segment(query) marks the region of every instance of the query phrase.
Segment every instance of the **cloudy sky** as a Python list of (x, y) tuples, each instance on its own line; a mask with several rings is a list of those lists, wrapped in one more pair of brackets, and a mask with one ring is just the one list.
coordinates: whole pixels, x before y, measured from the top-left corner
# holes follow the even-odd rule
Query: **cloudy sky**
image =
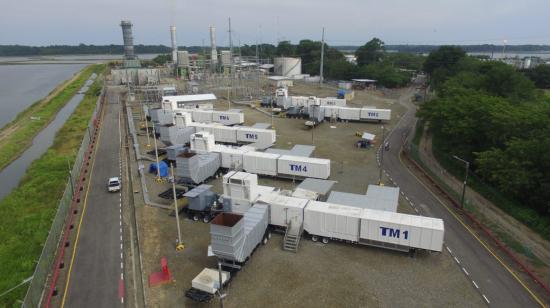
[(53, 44), (122, 44), (120, 19), (130, 19), (134, 25), (135, 44), (169, 44), (169, 24), (174, 23), (177, 27), (178, 45), (201, 45), (203, 40), (208, 43), (208, 26), (213, 25), (217, 27), (218, 45), (228, 45), (228, 17), (231, 17), (235, 44), (253, 43), (257, 41), (271, 43), (286, 39), (295, 42), (303, 38), (320, 39), (322, 26), (326, 27), (326, 39), (330, 45), (360, 45), (376, 35), (388, 44), (458, 44), (501, 43), (505, 39), (511, 44), (535, 43), (550, 44), (550, 0), (540, 0), (349, 0), (198, 0), (192, 1), (170, 0), (2, 0), (0, 15), (0, 44), (48, 45)]

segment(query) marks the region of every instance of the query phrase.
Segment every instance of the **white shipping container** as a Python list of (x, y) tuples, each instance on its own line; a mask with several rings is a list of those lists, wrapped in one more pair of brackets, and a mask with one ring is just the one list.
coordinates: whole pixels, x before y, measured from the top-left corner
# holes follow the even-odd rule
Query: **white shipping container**
[(222, 145), (216, 145), (212, 152), (220, 153), (221, 157), (221, 167), (229, 169), (241, 169), (243, 165), (243, 155), (251, 150), (246, 149), (238, 148)]
[(176, 111), (175, 114), (175, 125), (179, 128), (184, 128), (188, 126), (192, 123), (192, 115), (188, 112)]
[(328, 97), (324, 98), (320, 98), (319, 101), (322, 107), (323, 106), (334, 106), (345, 107), (346, 105), (346, 100), (333, 97)]
[(209, 124), (195, 122), (191, 122), (189, 126), (194, 127), (196, 128), (196, 132), (198, 133), (201, 132), (205, 132), (212, 133), (212, 130), (213, 126)]
[(316, 201), (310, 201), (304, 211), (304, 230), (313, 235), (324, 237), (350, 241), (355, 242), (359, 242), (359, 232), (362, 214), (363, 210), (359, 208)]
[(389, 109), (366, 108), (365, 108), (361, 108), (360, 116), (361, 120), (382, 120), (389, 121), (391, 118), (391, 110)]
[(262, 152), (251, 152), (244, 153), (243, 158), (243, 169), (248, 172), (263, 175), (277, 176), (277, 160), (280, 156), (279, 154), (275, 154)]
[(320, 108), (324, 109), (324, 117), (329, 118), (338, 118), (339, 116), (339, 112), (340, 108), (337, 106), (323, 106)]
[(309, 201), (304, 199), (285, 196), (275, 193), (270, 193), (268, 194), (260, 195), (257, 200), (257, 202), (261, 202), (269, 204), (270, 216), (269, 224), (277, 226), (286, 227), (291, 223), (294, 226), (298, 227), (303, 224), (304, 210)]
[(328, 159), (313, 158), (287, 155), (283, 155), (278, 159), (277, 166), (277, 171), (279, 175), (293, 176), (314, 178), (327, 179), (330, 175), (330, 160)]
[(210, 110), (193, 110), (192, 112), (193, 120), (194, 122), (205, 123), (211, 123), (212, 121), (212, 111)]
[(361, 109), (360, 108), (340, 107), (339, 108), (339, 113), (338, 117), (343, 120), (360, 120)]
[(244, 114), (241, 112), (218, 111), (217, 111), (212, 111), (212, 121), (214, 122), (221, 123), (225, 125), (229, 125), (242, 124), (244, 123)]
[(248, 127), (237, 127), (237, 141), (242, 142), (256, 143), (265, 144), (274, 144), (276, 141), (276, 134), (275, 130), (269, 129), (263, 129)]
[(442, 251), (444, 235), (444, 223), (442, 219), (376, 210), (364, 209), (361, 219), (360, 239), (383, 243), (387, 243), (404, 247), (409, 247), (437, 251)]
[(303, 96), (291, 96), (291, 105), (297, 107), (303, 107), (307, 106), (308, 101), (309, 97)]
[(216, 126), (212, 125), (211, 127), (210, 125), (210, 130), (214, 136), (216, 142), (233, 143), (233, 144), (237, 143), (237, 128), (235, 127), (221, 126), (223, 125)]

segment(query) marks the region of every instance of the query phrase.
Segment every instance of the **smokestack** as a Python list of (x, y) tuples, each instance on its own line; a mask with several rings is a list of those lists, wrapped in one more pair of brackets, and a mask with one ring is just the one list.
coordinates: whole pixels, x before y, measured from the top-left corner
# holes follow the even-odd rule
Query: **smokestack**
[(210, 31), (211, 49), (211, 60), (212, 66), (216, 66), (218, 62), (218, 57), (216, 47), (215, 32), (215, 28), (214, 26), (210, 26)]
[(170, 26), (171, 41), (172, 53), (172, 57), (173, 63), (177, 63), (177, 52), (176, 33), (176, 27), (173, 25)]
[(134, 51), (133, 41), (132, 28), (132, 23), (128, 20), (123, 20), (120, 25), (122, 29), (123, 38), (124, 46), (124, 56), (126, 60), (131, 60), (136, 59), (136, 57)]

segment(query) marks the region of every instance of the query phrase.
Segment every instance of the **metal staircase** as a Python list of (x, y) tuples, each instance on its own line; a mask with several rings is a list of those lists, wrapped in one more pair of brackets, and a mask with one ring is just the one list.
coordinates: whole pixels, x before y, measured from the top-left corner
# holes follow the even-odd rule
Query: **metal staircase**
[(298, 226), (293, 226), (291, 222), (290, 221), (285, 231), (285, 234), (283, 242), (283, 250), (291, 251), (295, 253), (297, 252), (302, 231), (302, 225)]

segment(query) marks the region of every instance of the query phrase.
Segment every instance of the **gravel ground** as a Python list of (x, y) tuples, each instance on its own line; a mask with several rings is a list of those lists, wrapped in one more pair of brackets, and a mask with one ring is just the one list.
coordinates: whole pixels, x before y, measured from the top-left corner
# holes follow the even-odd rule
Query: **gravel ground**
[[(415, 258), (410, 258), (407, 254), (380, 249), (334, 242), (325, 245), (302, 238), (297, 254), (281, 250), (283, 236), (275, 233), (267, 245), (259, 247), (246, 265), (232, 281), (227, 291), (228, 295), (224, 302), (229, 307), (287, 307), (380, 306), (384, 307), (419, 306), (433, 307), (448, 306), (484, 306), (483, 301), (447, 252), (439, 253), (420, 252)], [(197, 304), (184, 297), (185, 290), (191, 287), (191, 280), (205, 267), (216, 267), (216, 258), (206, 256), (209, 239), (209, 225), (182, 218), (182, 231), (185, 248), (184, 252), (175, 252), (176, 228), (174, 218), (168, 215), (169, 211), (147, 206), (137, 208), (142, 240), (143, 274), (147, 275), (160, 269), (160, 257), (166, 256), (175, 281), (166, 285), (146, 288), (148, 307), (200, 306), (219, 305), (216, 298), (209, 304)], [(317, 148), (312, 156), (332, 159), (331, 179), (338, 181), (335, 190), (357, 193), (365, 193), (367, 185), (378, 182), (378, 170), (375, 159), (375, 149), (357, 149), (354, 145), (358, 138), (354, 133), (367, 131), (379, 135), (381, 130), (380, 124), (368, 123), (344, 123), (323, 123), (313, 131), (313, 143)], [(296, 144), (311, 144), (311, 130), (304, 128), (304, 120), (275, 118), (274, 123), (277, 134), (277, 148), (289, 148)], [(386, 125), (386, 129), (391, 129), (404, 111), (402, 106), (394, 104), (393, 100), (360, 92), (350, 105), (366, 105), (392, 109), (392, 122)], [(291, 92), (304, 95), (333, 96), (336, 89), (320, 89), (312, 85), (297, 85)], [(270, 117), (243, 105), (246, 124), (271, 121)], [(148, 188), (153, 201), (167, 203), (155, 195), (171, 186), (157, 183), (152, 176), (147, 176)], [(299, 183), (288, 180), (261, 178), (260, 184), (290, 189)], [(405, 202), (400, 202), (398, 212), (413, 213)], [(221, 192), (220, 178), (211, 182), (217, 192)], [(145, 137), (140, 141), (145, 145)]]

